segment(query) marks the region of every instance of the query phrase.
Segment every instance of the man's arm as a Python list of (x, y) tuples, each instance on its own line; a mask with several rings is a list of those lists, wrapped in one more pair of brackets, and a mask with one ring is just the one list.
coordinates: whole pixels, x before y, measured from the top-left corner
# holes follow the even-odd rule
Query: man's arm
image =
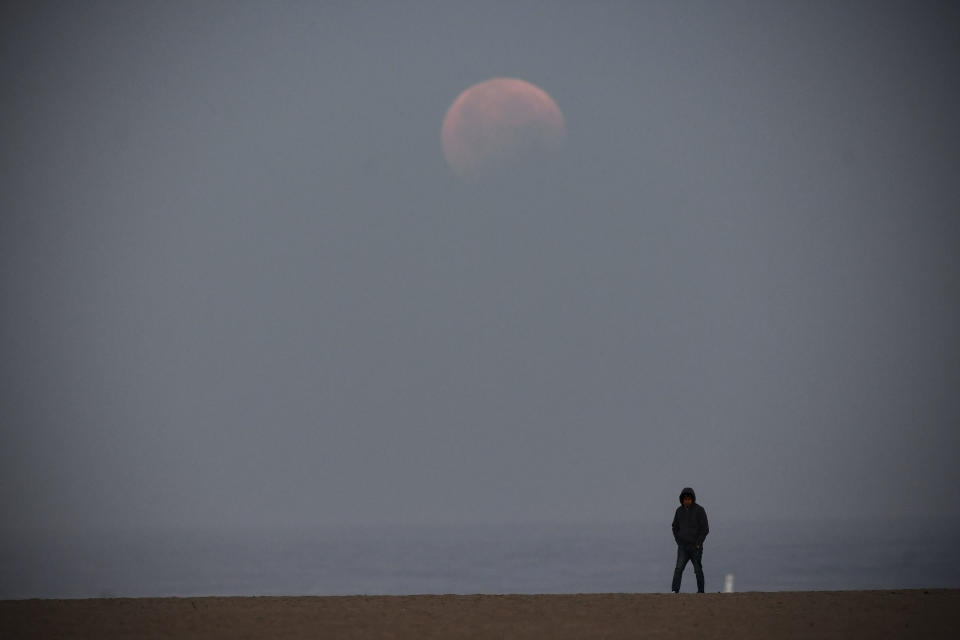
[(679, 508), (676, 512), (672, 523), (672, 529), (675, 540), (678, 545), (680, 544), (678, 537), (679, 527), (679, 513), (680, 515)]
[(706, 511), (701, 506), (700, 511), (701, 518), (698, 534), (697, 543), (697, 547), (701, 547), (709, 532), (709, 526)]

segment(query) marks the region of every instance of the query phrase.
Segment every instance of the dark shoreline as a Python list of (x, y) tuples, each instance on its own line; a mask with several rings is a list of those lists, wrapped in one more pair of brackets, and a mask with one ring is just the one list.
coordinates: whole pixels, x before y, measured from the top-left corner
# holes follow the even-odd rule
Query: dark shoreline
[(760, 639), (774, 637), (815, 638), (948, 638), (955, 633), (955, 613), (960, 607), (960, 589), (915, 589), (871, 591), (748, 592), (728, 594), (590, 594), (530, 595), (282, 596), (54, 599), (0, 600), (0, 636), (7, 638), (123, 638), (146, 637), (212, 638), (265, 637), (304, 638), (488, 638), (675, 638), (679, 634), (701, 637)]

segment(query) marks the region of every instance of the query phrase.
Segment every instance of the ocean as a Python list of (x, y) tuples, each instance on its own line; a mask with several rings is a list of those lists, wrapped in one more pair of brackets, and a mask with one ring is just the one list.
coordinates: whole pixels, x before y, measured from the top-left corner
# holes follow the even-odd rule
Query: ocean
[[(48, 598), (295, 595), (532, 593), (652, 593), (669, 591), (676, 551), (668, 521), (659, 523), (616, 523), (565, 525), (493, 525), (317, 526), (294, 528), (105, 531), (70, 534), (2, 531), (4, 543), (0, 555), (0, 599)], [(840, 590), (960, 587), (960, 521), (954, 518), (884, 519), (747, 523), (712, 519), (703, 559), (707, 591), (721, 591), (730, 579), (734, 591)], [(682, 591), (695, 591), (693, 568), (687, 565)]]

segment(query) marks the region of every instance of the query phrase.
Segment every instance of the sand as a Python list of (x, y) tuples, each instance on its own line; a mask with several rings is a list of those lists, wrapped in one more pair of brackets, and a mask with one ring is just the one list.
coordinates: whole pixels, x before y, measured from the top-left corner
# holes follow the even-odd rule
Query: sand
[(556, 640), (579, 638), (730, 638), (750, 639), (791, 638), (954, 638), (957, 630), (951, 625), (960, 609), (960, 589), (930, 590), (691, 594), (463, 595), (288, 597), (117, 598), (109, 599), (0, 601), (0, 638), (410, 638), (545, 638)]

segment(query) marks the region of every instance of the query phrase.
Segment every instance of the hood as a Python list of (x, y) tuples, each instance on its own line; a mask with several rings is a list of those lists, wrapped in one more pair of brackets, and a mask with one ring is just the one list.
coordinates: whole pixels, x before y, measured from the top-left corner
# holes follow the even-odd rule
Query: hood
[(696, 495), (694, 490), (690, 487), (686, 487), (681, 491), (679, 499), (681, 504), (683, 500), (683, 496), (689, 494), (693, 498), (694, 504), (696, 501)]

